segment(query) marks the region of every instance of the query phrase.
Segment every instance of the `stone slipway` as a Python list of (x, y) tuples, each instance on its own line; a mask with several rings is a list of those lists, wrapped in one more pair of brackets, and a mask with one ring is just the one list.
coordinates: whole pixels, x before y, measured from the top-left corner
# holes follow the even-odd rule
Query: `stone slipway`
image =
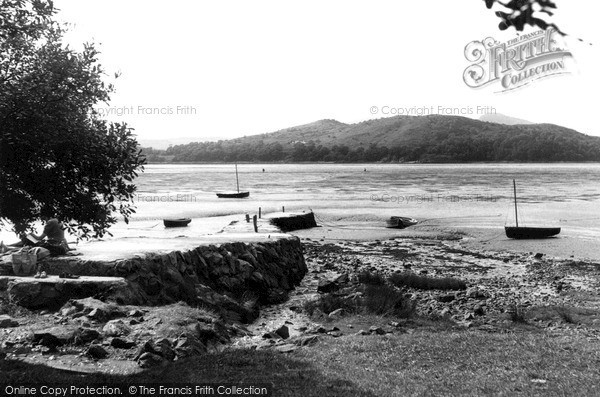
[[(300, 240), (296, 237), (283, 233), (270, 223), (272, 218), (259, 220), (256, 234), (252, 222), (247, 223), (241, 215), (239, 220), (231, 222), (220, 232), (209, 235), (200, 235), (202, 219), (194, 219), (189, 227), (166, 229), (161, 226), (145, 230), (141, 228), (137, 236), (116, 237), (77, 245), (77, 251), (82, 255), (50, 258), (41, 262), (41, 269), (52, 275), (46, 279), (27, 277), (3, 276), (0, 280), (0, 294), (5, 294), (10, 301), (32, 309), (59, 307), (70, 299), (92, 297), (125, 305), (162, 305), (182, 301), (219, 311), (233, 313), (243, 322), (250, 322), (258, 315), (256, 303), (274, 303), (283, 301), (290, 290), (300, 283), (307, 271)], [(64, 272), (82, 276), (76, 280), (55, 277)]]

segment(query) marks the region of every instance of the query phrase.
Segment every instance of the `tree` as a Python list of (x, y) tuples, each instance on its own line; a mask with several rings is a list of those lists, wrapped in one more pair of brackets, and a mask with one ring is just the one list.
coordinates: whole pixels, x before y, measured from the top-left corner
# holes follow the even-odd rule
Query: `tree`
[(81, 52), (74, 51), (62, 42), (64, 29), (52, 19), (56, 12), (50, 0), (0, 0), (0, 187), (0, 221), (5, 227), (9, 221), (17, 234), (32, 229), (32, 223), (44, 216), (57, 216), (64, 221), (69, 231), (83, 238), (101, 237), (116, 220), (119, 213), (127, 220), (134, 211), (132, 201), (136, 188), (132, 181), (143, 168), (145, 160), (130, 129), (126, 124), (108, 123), (101, 119), (94, 106), (110, 99), (114, 87), (103, 82), (104, 72), (98, 61), (98, 52), (92, 44), (86, 44)]
[(556, 25), (536, 16), (536, 12), (552, 16), (557, 6), (552, 0), (511, 0), (507, 1), (495, 0), (484, 0), (487, 8), (490, 9), (496, 4), (503, 6), (508, 12), (502, 11), (496, 11), (495, 14), (502, 20), (499, 24), (499, 30), (507, 30), (510, 26), (514, 26), (517, 31), (522, 31), (526, 25), (537, 27), (544, 30), (552, 26), (559, 33), (565, 35)]

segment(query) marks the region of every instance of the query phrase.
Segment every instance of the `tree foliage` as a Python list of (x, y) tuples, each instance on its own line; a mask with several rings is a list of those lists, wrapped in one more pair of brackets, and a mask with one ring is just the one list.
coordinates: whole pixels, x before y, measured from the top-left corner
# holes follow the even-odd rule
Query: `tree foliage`
[(71, 49), (63, 43), (63, 28), (52, 19), (55, 13), (52, 2), (47, 0), (0, 0), (0, 187), (0, 221), (13, 223), (13, 231), (20, 233), (30, 229), (33, 222), (44, 216), (56, 216), (66, 222), (70, 231), (82, 237), (102, 236), (115, 221), (118, 212), (127, 219), (134, 211), (131, 201), (135, 191), (135, 185), (131, 183), (142, 169), (145, 161), (130, 128), (126, 124), (108, 123), (101, 119), (94, 106), (99, 103), (108, 101), (113, 90), (112, 85), (103, 83), (104, 72), (98, 60), (99, 54), (93, 44), (86, 44), (80, 53)]
[(557, 30), (560, 34), (565, 34), (554, 23), (550, 23), (543, 18), (538, 17), (544, 14), (549, 17), (554, 16), (554, 11), (557, 7), (553, 0), (510, 0), (506, 1), (500, 0), (484, 0), (487, 8), (490, 9), (496, 5), (502, 6), (503, 10), (494, 12), (501, 20), (499, 27), (500, 30), (505, 30), (512, 26), (518, 31), (523, 31), (527, 25), (545, 30), (546, 29), (552, 27)]

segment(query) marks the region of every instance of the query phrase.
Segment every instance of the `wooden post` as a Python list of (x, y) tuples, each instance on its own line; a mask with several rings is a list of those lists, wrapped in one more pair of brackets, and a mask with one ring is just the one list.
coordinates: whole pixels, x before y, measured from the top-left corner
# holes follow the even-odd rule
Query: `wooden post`
[(259, 207), (258, 216), (259, 220), (261, 217), (261, 207)]
[(282, 206), (282, 212), (285, 213), (285, 206)]
[(514, 197), (515, 214), (516, 226), (517, 228), (518, 226), (518, 220), (517, 205), (516, 188), (516, 183), (514, 179), (513, 179)]
[(246, 222), (249, 223), (250, 221), (250, 219), (249, 214), (247, 214), (245, 215), (246, 219)]
[(257, 234), (258, 231), (257, 220), (257, 215), (254, 215), (253, 218), (254, 230)]

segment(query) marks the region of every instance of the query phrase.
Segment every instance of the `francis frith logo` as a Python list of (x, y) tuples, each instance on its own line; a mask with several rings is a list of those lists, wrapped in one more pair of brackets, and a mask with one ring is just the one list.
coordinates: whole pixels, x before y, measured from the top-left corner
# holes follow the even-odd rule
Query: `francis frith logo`
[(463, 76), (464, 81), (469, 87), (478, 88), (494, 84), (499, 84), (501, 88), (499, 92), (512, 90), (521, 87), (541, 78), (568, 73), (566, 60), (572, 57), (572, 53), (558, 43), (560, 35), (553, 28), (519, 36), (514, 39), (501, 43), (490, 37), (480, 41), (473, 41), (466, 45), (464, 55), (471, 64), (465, 70)]

